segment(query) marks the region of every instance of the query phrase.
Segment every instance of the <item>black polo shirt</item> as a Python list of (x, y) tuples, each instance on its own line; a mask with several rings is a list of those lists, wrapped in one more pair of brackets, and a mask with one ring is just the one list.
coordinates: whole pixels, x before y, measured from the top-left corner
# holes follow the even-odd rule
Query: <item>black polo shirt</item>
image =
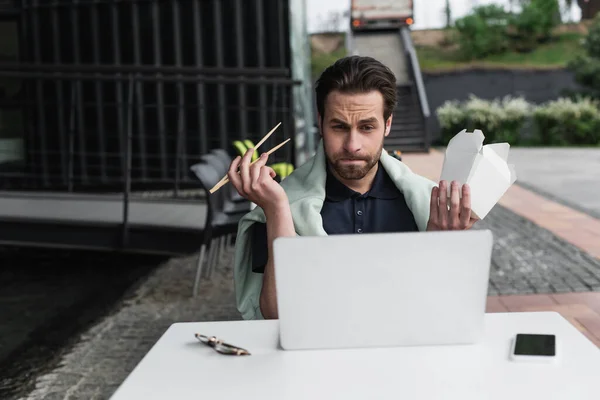
[[(363, 195), (342, 184), (328, 169), (326, 184), (326, 197), (321, 212), (324, 230), (328, 235), (341, 234), (353, 234), (399, 232), (410, 232), (419, 231), (413, 215), (408, 206), (403, 195), (380, 164), (371, 189)], [(268, 257), (268, 250), (266, 224), (262, 223), (254, 223), (253, 228), (252, 250), (253, 254), (253, 272), (263, 273)]]

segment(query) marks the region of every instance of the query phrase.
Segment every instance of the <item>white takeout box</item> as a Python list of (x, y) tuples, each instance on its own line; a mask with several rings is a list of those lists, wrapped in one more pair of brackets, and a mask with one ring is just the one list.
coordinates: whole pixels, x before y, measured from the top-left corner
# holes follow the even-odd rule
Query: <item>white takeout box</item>
[(460, 185), (469, 184), (471, 191), (471, 208), (476, 217), (483, 219), (497, 203), (507, 190), (516, 180), (516, 173), (513, 165), (508, 165), (507, 163), (510, 146), (508, 143), (502, 143), (483, 145), (484, 136), (481, 130), (475, 130), (471, 134), (465, 129), (452, 138), (447, 147), (440, 180), (445, 180), (448, 184), (447, 196), (450, 197), (450, 182), (457, 181)]

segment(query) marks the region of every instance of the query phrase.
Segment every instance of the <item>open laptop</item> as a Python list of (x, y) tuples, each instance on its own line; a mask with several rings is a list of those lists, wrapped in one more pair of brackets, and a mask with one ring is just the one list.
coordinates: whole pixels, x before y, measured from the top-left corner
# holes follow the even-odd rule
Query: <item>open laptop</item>
[(493, 241), (492, 233), (488, 230), (364, 234), (279, 238), (273, 244), (281, 345), (285, 350), (462, 344), (475, 344), (482, 335)]

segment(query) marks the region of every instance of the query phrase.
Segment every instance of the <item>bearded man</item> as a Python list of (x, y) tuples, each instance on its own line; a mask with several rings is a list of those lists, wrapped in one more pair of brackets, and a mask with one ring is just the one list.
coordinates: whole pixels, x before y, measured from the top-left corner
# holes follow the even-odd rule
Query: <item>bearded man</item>
[[(272, 251), (274, 238), (301, 235), (363, 234), (387, 232), (405, 232), (470, 229), (476, 221), (471, 214), (469, 186), (441, 181), (437, 184), (412, 172), (405, 164), (383, 151), (384, 139), (390, 132), (397, 94), (396, 79), (391, 70), (380, 62), (370, 57), (351, 56), (339, 60), (325, 70), (316, 83), (316, 98), (321, 139), (314, 156), (297, 169), (280, 184), (274, 179), (275, 172), (266, 165), (268, 156), (263, 155), (258, 162), (250, 166), (253, 149), (232, 161), (228, 174), (231, 182), (242, 196), (255, 203), (257, 207), (240, 221), (236, 243), (234, 274), (237, 306), (244, 319), (278, 319), (277, 302)], [(448, 184), (452, 186), (450, 198), (446, 196)]]

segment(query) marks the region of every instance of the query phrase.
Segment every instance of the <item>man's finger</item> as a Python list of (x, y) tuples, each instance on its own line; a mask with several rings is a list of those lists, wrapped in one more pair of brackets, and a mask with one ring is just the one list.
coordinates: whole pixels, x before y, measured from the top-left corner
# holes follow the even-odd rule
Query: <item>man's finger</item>
[(241, 161), (241, 157), (237, 156), (232, 162), (228, 171), (228, 176), (229, 180), (236, 189), (240, 195), (245, 197), (245, 194), (243, 190), (241, 182), (241, 178), (237, 171), (238, 171)]
[(449, 222), (449, 226), (451, 229), (455, 229), (459, 227), (460, 222), (459, 218), (460, 204), (459, 183), (454, 180), (451, 184), (450, 209)]
[(266, 164), (268, 157), (267, 153), (263, 153), (257, 161), (251, 166), (250, 167), (250, 177), (252, 182), (254, 183), (258, 181), (260, 175), (261, 169)]
[(259, 181), (264, 182), (268, 180), (273, 180), (273, 179), (276, 175), (275, 171), (270, 167), (266, 166), (263, 166), (260, 170), (260, 172)]
[(439, 185), (439, 200), (438, 217), (439, 225), (442, 230), (446, 230), (448, 226), (448, 218), (447, 195), (447, 181), (441, 181)]
[(432, 189), (430, 201), (430, 215), (429, 219), (431, 223), (437, 224), (438, 222), (438, 208), (439, 188), (436, 186), (432, 188)]
[(254, 148), (249, 148), (242, 158), (240, 165), (240, 174), (244, 191), (247, 193), (251, 190), (251, 179), (250, 175), (249, 166), (252, 156), (254, 152)]
[(471, 223), (471, 196), (470, 187), (465, 183), (462, 188), (462, 195), (460, 215), (460, 222), (461, 228), (465, 229), (468, 228)]

